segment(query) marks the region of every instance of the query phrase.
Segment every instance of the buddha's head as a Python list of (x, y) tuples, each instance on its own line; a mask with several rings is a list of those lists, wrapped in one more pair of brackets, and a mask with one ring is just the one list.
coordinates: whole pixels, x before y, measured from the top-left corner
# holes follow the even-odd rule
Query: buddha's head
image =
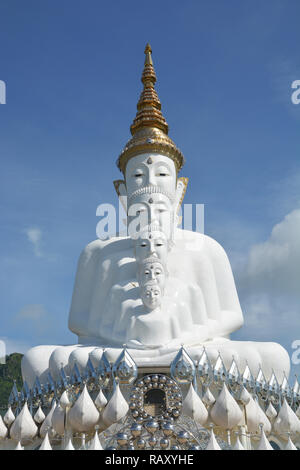
[(125, 178), (127, 194), (129, 198), (140, 189), (148, 186), (159, 187), (161, 191), (171, 195), (171, 196), (175, 201), (177, 178), (177, 173), (174, 161), (170, 158), (161, 154), (157, 154), (145, 153), (147, 154), (142, 154), (130, 159), (127, 164), (125, 172)]
[(138, 277), (139, 283), (141, 287), (145, 285), (150, 281), (156, 281), (160, 287), (162, 294), (164, 293), (167, 271), (166, 273), (166, 268), (162, 261), (156, 257), (152, 256), (143, 260), (138, 266)]
[(128, 201), (128, 232), (131, 238), (135, 239), (140, 238), (145, 231), (153, 232), (153, 230), (158, 230), (163, 233), (168, 240), (173, 239), (174, 225), (174, 201), (171, 195), (169, 195), (158, 187), (146, 186), (135, 191), (135, 192)]
[(183, 177), (179, 178), (177, 176), (178, 168), (172, 158), (163, 154), (145, 153), (131, 157), (125, 168), (125, 180), (120, 180), (114, 181), (115, 188), (125, 210), (128, 215), (128, 210), (137, 197), (143, 194), (152, 194), (157, 193), (163, 195), (168, 199), (169, 209), (176, 213), (178, 212), (186, 191), (188, 179)]
[(148, 229), (141, 232), (139, 237), (134, 240), (134, 252), (136, 260), (139, 266), (148, 259), (153, 258), (159, 260), (165, 267), (167, 263), (168, 252), (170, 249), (170, 243), (165, 233), (159, 230), (154, 226), (152, 226), (153, 230), (149, 231)]
[(154, 280), (150, 280), (141, 287), (141, 298), (145, 307), (150, 311), (152, 311), (160, 307), (162, 300), (163, 295), (160, 287), (158, 283)]

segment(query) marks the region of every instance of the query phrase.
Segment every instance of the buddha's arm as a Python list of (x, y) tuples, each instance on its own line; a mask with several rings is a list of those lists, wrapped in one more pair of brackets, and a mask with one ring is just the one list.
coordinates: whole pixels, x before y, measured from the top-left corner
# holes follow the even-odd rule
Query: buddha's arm
[(95, 275), (103, 243), (100, 240), (96, 240), (85, 247), (79, 259), (77, 269), (69, 317), (69, 329), (76, 334), (80, 336), (86, 328), (87, 320), (87, 316), (90, 309), (90, 304), (94, 287), (95, 279)]
[(218, 336), (226, 336), (240, 328), (244, 322), (241, 308), (230, 263), (224, 249), (214, 240), (208, 237), (206, 239), (215, 277), (220, 308), (220, 316), (215, 326), (217, 331), (216, 330)]

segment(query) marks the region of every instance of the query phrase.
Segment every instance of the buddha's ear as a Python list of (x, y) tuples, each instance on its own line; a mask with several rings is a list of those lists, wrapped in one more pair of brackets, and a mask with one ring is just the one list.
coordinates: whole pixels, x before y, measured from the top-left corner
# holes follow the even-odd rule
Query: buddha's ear
[(127, 194), (126, 185), (124, 180), (115, 180), (113, 183), (119, 199), (123, 207), (126, 214), (127, 214)]
[(175, 210), (175, 214), (178, 214), (181, 206), (187, 189), (188, 181), (189, 179), (186, 177), (179, 177), (177, 181), (176, 193)]

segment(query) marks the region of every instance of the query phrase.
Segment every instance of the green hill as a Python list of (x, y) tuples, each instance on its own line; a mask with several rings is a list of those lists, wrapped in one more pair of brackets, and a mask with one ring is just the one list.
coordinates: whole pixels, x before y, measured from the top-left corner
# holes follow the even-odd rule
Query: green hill
[(8, 399), (15, 379), (18, 390), (20, 390), (22, 386), (21, 365), (21, 360), (23, 355), (18, 353), (14, 353), (6, 357), (6, 364), (0, 364), (0, 409), (7, 408)]

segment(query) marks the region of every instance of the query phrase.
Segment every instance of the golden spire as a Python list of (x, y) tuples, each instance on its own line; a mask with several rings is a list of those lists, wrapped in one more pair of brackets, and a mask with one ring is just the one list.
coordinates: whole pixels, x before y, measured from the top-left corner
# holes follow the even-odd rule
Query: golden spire
[(144, 88), (141, 94), (137, 107), (138, 112), (130, 129), (133, 136), (139, 128), (146, 127), (155, 127), (162, 130), (164, 133), (168, 134), (168, 125), (161, 112), (161, 104), (155, 89), (154, 87), (156, 80), (156, 76), (151, 55), (152, 51), (151, 46), (147, 44), (144, 52), (145, 54), (145, 62), (141, 80), (144, 86)]
[(145, 57), (144, 68), (141, 80), (144, 86), (137, 105), (137, 114), (130, 128), (131, 133), (133, 137), (129, 140), (119, 157), (117, 164), (120, 170), (125, 174), (126, 165), (129, 159), (139, 154), (145, 153), (162, 154), (167, 156), (173, 160), (176, 166), (178, 172), (184, 164), (184, 157), (174, 143), (168, 136), (168, 125), (161, 112), (161, 104), (155, 89), (156, 76), (152, 59), (152, 51), (151, 46), (147, 44), (145, 50)]

